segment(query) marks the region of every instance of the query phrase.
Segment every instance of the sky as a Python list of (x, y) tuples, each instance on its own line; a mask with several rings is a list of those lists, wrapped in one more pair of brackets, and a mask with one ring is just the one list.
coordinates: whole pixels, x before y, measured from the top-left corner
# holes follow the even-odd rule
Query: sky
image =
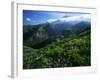
[(71, 12), (73, 13), (69, 12), (58, 12), (44, 11), (39, 11), (27, 10), (23, 10), (23, 25), (34, 25), (48, 22), (52, 22), (58, 20), (66, 20), (68, 22), (69, 21), (80, 20), (84, 19), (90, 21), (90, 14), (86, 13), (79, 13)]

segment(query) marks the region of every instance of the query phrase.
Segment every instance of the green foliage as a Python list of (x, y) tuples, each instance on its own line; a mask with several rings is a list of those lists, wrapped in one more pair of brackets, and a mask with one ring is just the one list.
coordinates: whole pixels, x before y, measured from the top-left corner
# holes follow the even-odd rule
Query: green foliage
[[(34, 49), (30, 47), (24, 46), (23, 49), (23, 68), (26, 69), (41, 68), (46, 68), (61, 67), (68, 67), (83, 66), (90, 66), (91, 64), (91, 56), (90, 52), (91, 54), (90, 50), (91, 52), (90, 45), (90, 29), (89, 29), (87, 30), (86, 30), (83, 32), (72, 38), (72, 37), (62, 39), (58, 41), (54, 41), (51, 43), (42, 48), (36, 49)], [(70, 31), (67, 33), (66, 31), (66, 34), (71, 33), (70, 32)], [(40, 30), (42, 30), (41, 28)]]

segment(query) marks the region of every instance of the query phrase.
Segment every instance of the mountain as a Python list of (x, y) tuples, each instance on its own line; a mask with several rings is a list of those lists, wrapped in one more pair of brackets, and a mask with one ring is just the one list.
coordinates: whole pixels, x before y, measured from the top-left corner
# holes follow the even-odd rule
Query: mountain
[[(34, 44), (35, 45), (42, 42), (43, 41), (49, 38), (48, 37), (48, 36), (44, 28), (45, 27), (41, 27), (44, 25), (40, 26), (42, 25), (38, 25), (34, 26), (27, 26), (23, 27), (23, 39), (24, 45), (31, 46), (32, 48)], [(27, 30), (26, 31), (26, 29), (27, 29)]]
[[(78, 30), (75, 29), (76, 31), (79, 31), (79, 29), (80, 29), (80, 33), (82, 30), (81, 29), (83, 29), (84, 30), (85, 28), (90, 27), (90, 18), (87, 18), (86, 15), (85, 16), (69, 16), (69, 17), (68, 16), (64, 16), (57, 20), (53, 20), (53, 22), (50, 23), (51, 28), (53, 28), (53, 30), (55, 30), (56, 33), (58, 34), (59, 33), (62, 31), (66, 29), (68, 29), (68, 30), (75, 30), (71, 28), (76, 27)], [(78, 28), (80, 28), (78, 29)]]
[[(63, 19), (58, 19), (58, 20), (48, 23), (50, 22), (47, 22), (42, 24), (34, 25), (24, 25), (23, 28), (23, 37), (24, 45), (36, 48), (39, 48), (45, 46), (46, 44), (50, 44), (51, 42), (56, 40), (58, 41), (64, 38), (68, 38), (69, 37), (74, 36), (78, 33), (80, 33), (89, 28), (90, 28), (91, 24), (90, 26), (90, 22), (83, 20), (72, 20), (69, 22)], [(43, 44), (44, 45), (40, 46), (37, 45), (41, 45), (42, 42)]]
[(51, 27), (57, 31), (61, 31), (65, 29), (71, 29), (71, 26), (73, 26), (73, 24), (60, 20), (58, 20), (54, 22), (51, 24)]
[(77, 33), (84, 31), (86, 29), (91, 27), (91, 24), (89, 22), (83, 21), (79, 23), (73, 26), (72, 25), (72, 30)]

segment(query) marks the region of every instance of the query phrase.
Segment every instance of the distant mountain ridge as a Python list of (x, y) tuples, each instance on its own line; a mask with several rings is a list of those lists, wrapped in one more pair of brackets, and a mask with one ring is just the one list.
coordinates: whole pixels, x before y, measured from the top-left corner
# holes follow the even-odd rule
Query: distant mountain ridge
[(57, 21), (53, 21), (52, 23), (47, 22), (42, 24), (34, 25), (24, 25), (23, 28), (23, 38), (25, 45), (34, 45), (42, 42), (46, 40), (46, 41), (50, 43), (52, 40), (60, 39), (69, 37), (70, 36), (81, 32), (87, 29), (88, 27), (89, 29), (91, 25), (90, 22), (86, 21), (82, 20), (84, 21), (78, 21), (80, 22), (75, 21), (73, 25), (73, 20), (71, 24), (71, 22), (67, 22), (63, 20), (55, 20)]

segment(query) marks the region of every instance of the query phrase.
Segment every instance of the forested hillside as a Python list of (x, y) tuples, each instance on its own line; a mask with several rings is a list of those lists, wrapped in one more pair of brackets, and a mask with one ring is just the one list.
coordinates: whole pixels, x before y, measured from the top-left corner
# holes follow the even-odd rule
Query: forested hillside
[[(54, 35), (51, 34), (48, 30), (51, 30), (49, 27), (49, 24), (44, 25), (44, 26), (45, 27), (40, 27), (42, 25), (38, 25), (39, 27), (34, 27), (34, 30), (32, 27), (27, 29), (26, 28), (28, 27), (25, 27), (23, 37), (24, 42), (23, 49), (23, 67), (24, 69), (43, 68), (47, 68), (64, 67), (68, 67), (85, 66), (90, 66), (91, 64), (91, 51), (90, 46), (91, 48), (90, 32), (90, 28), (88, 27), (83, 30), (79, 31), (77, 28), (78, 32), (75, 32), (76, 28), (75, 27), (74, 31), (69, 29), (65, 29), (57, 34), (60, 34), (58, 35), (55, 33), (53, 33)], [(47, 25), (49, 29), (48, 29), (47, 31), (46, 26)], [(50, 34), (47, 33), (49, 32)], [(53, 32), (53, 30), (51, 31)]]

